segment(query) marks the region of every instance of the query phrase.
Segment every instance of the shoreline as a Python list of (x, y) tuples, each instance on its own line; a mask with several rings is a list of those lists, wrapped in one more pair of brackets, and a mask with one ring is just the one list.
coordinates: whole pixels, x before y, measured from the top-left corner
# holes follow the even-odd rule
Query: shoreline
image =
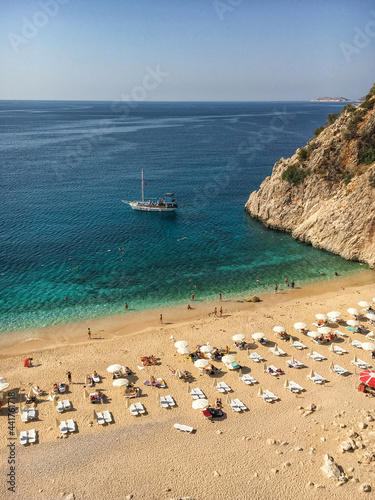
[[(311, 283), (302, 287), (293, 289), (283, 286), (278, 293), (268, 292), (260, 295), (261, 301), (257, 303), (245, 302), (245, 298), (230, 299), (226, 300), (224, 295), (222, 301), (201, 301), (197, 300), (189, 302), (193, 310), (187, 310), (185, 306), (171, 306), (158, 309), (142, 311), (129, 311), (121, 315), (109, 316), (94, 319), (56, 325), (48, 327), (1, 334), (0, 339), (1, 354), (0, 359), (22, 354), (27, 354), (37, 351), (84, 344), (91, 342), (107, 341), (130, 335), (146, 333), (153, 329), (175, 328), (193, 322), (213, 317), (213, 308), (223, 306), (223, 316), (216, 319), (221, 320), (234, 314), (249, 311), (266, 309), (270, 306), (289, 302), (299, 298), (315, 297), (336, 292), (340, 289), (349, 289), (373, 284), (375, 280), (375, 273), (372, 269), (346, 277)], [(88, 326), (92, 333), (92, 340), (88, 341), (87, 334)], [(164, 324), (159, 323), (159, 315), (163, 314)]]

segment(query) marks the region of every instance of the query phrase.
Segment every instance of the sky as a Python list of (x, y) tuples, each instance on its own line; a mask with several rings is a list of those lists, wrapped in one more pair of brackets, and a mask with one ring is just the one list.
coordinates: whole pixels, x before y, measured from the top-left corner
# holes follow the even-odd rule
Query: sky
[(0, 99), (139, 101), (241, 101), (308, 100), (321, 96), (339, 96), (356, 99), (366, 94), (375, 81), (375, 4), (372, 0), (37, 0), (0, 0)]

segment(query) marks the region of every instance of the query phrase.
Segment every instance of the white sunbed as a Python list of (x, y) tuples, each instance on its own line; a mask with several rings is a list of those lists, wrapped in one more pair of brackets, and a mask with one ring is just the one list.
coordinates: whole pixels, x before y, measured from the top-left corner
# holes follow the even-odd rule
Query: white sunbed
[(278, 373), (277, 369), (278, 371), (277, 367), (276, 367), (272, 365), (268, 366), (266, 370), (270, 375), (275, 376), (280, 375), (281, 372), (279, 371)]
[(66, 410), (70, 408), (71, 407), (71, 403), (70, 400), (64, 400), (63, 403), (64, 409)]
[(193, 390), (191, 390), (190, 394), (192, 398), (196, 400), (197, 399), (199, 399), (199, 394), (196, 393), (194, 388)]
[(177, 424), (178, 423), (174, 424), (174, 428), (175, 428), (179, 431), (183, 431), (189, 433), (191, 433), (194, 429), (193, 427), (185, 426), (187, 425)]
[(224, 382), (219, 382), (221, 383), (217, 383), (216, 388), (219, 392), (225, 393), (226, 392), (230, 392), (232, 389)]
[(26, 431), (21, 431), (20, 434), (20, 444), (22, 445), (26, 445), (28, 441), (28, 432)]
[(97, 418), (97, 422), (99, 425), (103, 425), (105, 422), (105, 420), (102, 413), (101, 412), (97, 412), (96, 414)]
[(325, 378), (316, 373), (315, 373), (313, 377), (309, 377), (311, 376), (309, 375), (306, 377), (315, 383), (320, 384), (322, 384), (328, 380)]
[(247, 406), (239, 399), (238, 398), (233, 400), (232, 399), (232, 403), (234, 401), (237, 406), (243, 411), (248, 410)]
[(299, 368), (304, 367), (304, 364), (298, 361), (299, 360), (294, 360), (294, 362), (290, 359), (291, 360), (287, 360), (286, 363), (290, 368)]
[(322, 361), (327, 359), (327, 358), (320, 354), (315, 351), (312, 352), (314, 353), (310, 353), (307, 355), (315, 361)]
[(231, 400), (230, 405), (233, 411), (237, 412), (241, 412), (242, 410), (236, 401), (237, 400)]
[(358, 360), (356, 361), (353, 360), (351, 363), (361, 369), (367, 369), (371, 368), (371, 365), (365, 362), (360, 359), (356, 359)]
[(206, 397), (202, 390), (199, 389), (201, 388), (195, 388), (194, 391), (196, 395), (198, 395), (199, 398), (203, 399), (207, 398)]
[(290, 381), (288, 386), (287, 389), (288, 389), (292, 392), (298, 393), (305, 390), (305, 389), (298, 384), (293, 381)]
[(344, 375), (349, 373), (348, 370), (345, 369), (338, 365), (334, 365), (334, 367), (330, 370), (332, 371), (339, 375)]
[(129, 412), (133, 415), (138, 415), (139, 413), (137, 408), (133, 403), (129, 408)]
[(351, 343), (351, 345), (352, 345), (356, 348), (362, 348), (362, 344), (361, 342), (357, 340), (353, 340)]
[(250, 354), (249, 353), (249, 358), (255, 362), (265, 361), (264, 360), (264, 359), (259, 353), (255, 352), (254, 352)]
[(347, 337), (347, 334), (342, 332), (338, 330), (334, 330), (334, 333), (338, 336), (343, 337)]
[(36, 409), (34, 407), (30, 407), (32, 408), (29, 408), (28, 413), (28, 417), (29, 419), (33, 419), (36, 418)]
[(295, 341), (292, 345), (292, 347), (296, 348), (297, 349), (301, 350), (305, 348), (306, 348), (306, 346), (300, 342), (299, 341)]
[(28, 416), (28, 410), (26, 407), (22, 412), (20, 416), (21, 416), (21, 421), (25, 423), (26, 422), (27, 422), (29, 417)]
[(277, 400), (280, 399), (271, 392), (272, 391), (266, 390), (265, 390), (261, 396), (264, 401), (267, 402), (272, 402)]
[(94, 377), (93, 373), (91, 376), (94, 382), (98, 383), (101, 382), (101, 379), (99, 375), (96, 377)]
[(64, 406), (63, 401), (58, 401), (58, 403), (56, 407), (56, 410), (59, 412), (63, 412), (64, 410)]
[(60, 424), (60, 431), (62, 434), (66, 434), (68, 433), (68, 429), (67, 422), (65, 421), (61, 421)]
[(76, 427), (75, 423), (73, 419), (68, 419), (66, 423), (67, 423), (68, 431), (71, 432), (75, 432), (76, 428)]
[(248, 385), (253, 385), (251, 384), (257, 383), (257, 380), (249, 375), (247, 374), (246, 374), (242, 376), (241, 379), (244, 383)]
[(140, 414), (141, 414), (145, 413), (145, 409), (143, 405), (141, 404), (143, 403), (138, 402), (133, 405), (137, 408), (137, 409)]
[(168, 395), (164, 397), (166, 398), (165, 399), (169, 405), (170, 406), (175, 406), (176, 404), (172, 396)]
[(164, 408), (169, 408), (169, 405), (165, 398), (166, 397), (160, 397), (160, 403), (163, 409)]
[(28, 431), (28, 439), (29, 443), (35, 443), (36, 441), (36, 433), (35, 429), (33, 429)]
[(105, 422), (110, 423), (113, 421), (112, 416), (109, 410), (105, 410), (104, 412), (103, 410), (103, 415)]
[(287, 353), (278, 347), (276, 351), (275, 352), (275, 347), (271, 347), (270, 349), (269, 347), (270, 352), (275, 355), (278, 356), (282, 356), (286, 354)]
[(347, 353), (349, 352), (339, 346), (334, 345), (333, 350), (334, 348), (334, 353), (337, 354), (342, 355), (346, 353)]

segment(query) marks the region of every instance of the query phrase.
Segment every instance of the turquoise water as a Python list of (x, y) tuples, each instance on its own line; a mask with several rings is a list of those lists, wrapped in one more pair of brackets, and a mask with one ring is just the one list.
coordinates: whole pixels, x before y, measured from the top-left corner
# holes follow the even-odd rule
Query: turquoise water
[[(264, 290), (258, 283), (282, 284), (286, 276), (298, 285), (332, 277), (335, 271), (343, 276), (366, 268), (293, 240), (290, 236), (267, 229), (244, 213), (244, 206), (249, 196), (271, 172), (275, 160), (292, 154), (312, 136), (315, 129), (325, 122), (327, 114), (342, 109), (341, 103), (278, 102), (222, 103), (138, 103), (128, 112), (112, 112), (110, 102), (71, 102), (1, 101), (0, 106), (0, 129), (2, 150), (1, 177), (2, 210), (0, 217), (0, 332), (6, 332), (122, 313), (126, 301), (131, 310), (141, 310), (187, 302), (192, 292), (198, 300), (214, 298), (220, 289), (226, 298)], [(144, 168), (146, 198), (159, 196), (169, 191), (177, 194), (181, 206), (175, 214), (142, 213), (133, 211), (120, 201), (140, 199), (140, 172)]]

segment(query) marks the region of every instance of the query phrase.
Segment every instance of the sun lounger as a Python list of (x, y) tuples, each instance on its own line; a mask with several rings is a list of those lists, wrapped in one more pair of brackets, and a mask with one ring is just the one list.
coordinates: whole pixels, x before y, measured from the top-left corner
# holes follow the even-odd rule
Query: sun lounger
[(169, 404), (168, 403), (165, 399), (165, 397), (160, 397), (160, 403), (163, 408), (169, 408)]
[(36, 433), (35, 429), (33, 429), (28, 431), (28, 439), (29, 443), (35, 443), (36, 441)]
[(292, 344), (292, 348), (293, 347), (297, 349), (301, 350), (305, 348), (306, 348), (306, 346), (298, 341), (296, 341)]
[(361, 342), (357, 340), (353, 340), (351, 343), (351, 345), (352, 345), (357, 348), (362, 348), (362, 344)]
[(199, 388), (195, 388), (194, 390), (195, 394), (197, 394), (199, 398), (205, 399), (206, 397), (204, 393)]
[(26, 422), (28, 421), (28, 409), (27, 408), (23, 409), (23, 410), (21, 414), (21, 421), (25, 423)]
[(169, 405), (170, 406), (175, 406), (176, 404), (172, 396), (168, 395), (169, 396), (165, 396), (165, 399)]
[(32, 408), (29, 408), (28, 413), (28, 417), (29, 419), (33, 419), (36, 418), (36, 411), (34, 407), (30, 407)]
[(255, 352), (250, 354), (249, 353), (249, 358), (255, 362), (265, 361), (264, 360), (264, 359), (259, 353)]
[(309, 379), (315, 383), (320, 384), (322, 384), (328, 380), (321, 376), (316, 373), (315, 374), (312, 378), (309, 374), (307, 377)]
[(315, 351), (312, 352), (314, 353), (310, 353), (307, 355), (315, 361), (322, 361), (327, 359), (327, 358), (320, 354)]
[(241, 379), (244, 383), (248, 385), (253, 385), (251, 384), (257, 383), (257, 380), (249, 375), (248, 374), (241, 376)]
[(63, 412), (64, 410), (64, 406), (63, 401), (59, 401), (57, 404), (56, 409), (59, 412)]
[[(234, 370), (236, 369), (233, 365), (232, 363), (228, 363), (224, 362), (224, 365), (230, 370)], [(237, 365), (238, 367), (239, 369), (239, 365)]]
[(68, 419), (66, 423), (67, 423), (68, 431), (71, 432), (75, 432), (76, 428), (76, 427), (75, 423), (73, 419)]
[(99, 425), (103, 425), (105, 422), (105, 420), (102, 413), (101, 412), (97, 412), (96, 414), (97, 418), (97, 422)]
[(193, 427), (185, 426), (187, 425), (177, 424), (178, 423), (174, 424), (174, 428), (175, 428), (179, 431), (183, 431), (189, 433), (191, 433), (194, 429)]
[(210, 412), (206, 409), (202, 409), (201, 412), (203, 415), (205, 419), (212, 419), (212, 416)]
[(264, 393), (260, 396), (265, 402), (269, 402), (271, 403), (273, 401), (271, 397)]
[(340, 355), (342, 355), (349, 352), (339, 346), (334, 345), (333, 350), (334, 348), (334, 353)]
[(339, 331), (340, 330), (335, 330), (334, 333), (338, 336), (343, 337), (347, 337), (347, 334), (344, 333)]
[(244, 411), (248, 410), (247, 406), (239, 399), (238, 398), (231, 401), (236, 403), (240, 410)]
[(97, 383), (101, 382), (101, 379), (99, 375), (96, 377), (94, 377), (93, 373), (91, 376), (94, 382)]
[(113, 421), (112, 416), (109, 410), (105, 410), (104, 412), (103, 410), (103, 415), (105, 422), (110, 423)]
[(66, 434), (68, 433), (68, 429), (66, 421), (61, 421), (60, 424), (60, 431), (62, 434)]
[(224, 393), (226, 392), (230, 392), (232, 390), (225, 382), (221, 382), (216, 385), (216, 389), (220, 392)]
[(273, 347), (269, 349), (271, 353), (277, 356), (282, 356), (286, 354), (285, 351), (284, 351), (278, 347), (276, 351), (275, 352), (275, 347)]
[(199, 399), (199, 394), (196, 393), (194, 388), (193, 390), (191, 390), (190, 394), (193, 399)]
[(300, 368), (304, 366), (305, 365), (297, 360), (291, 361), (293, 360), (287, 360), (286, 363), (290, 368)]
[(137, 408), (137, 409), (140, 414), (141, 414), (145, 413), (145, 409), (143, 405), (141, 404), (143, 403), (138, 402), (133, 405)]
[(129, 412), (133, 415), (138, 415), (139, 413), (137, 408), (133, 403), (129, 408)]
[(231, 400), (230, 405), (233, 411), (237, 412), (241, 412), (242, 410), (236, 401), (237, 400)]
[(363, 369), (367, 369), (371, 368), (371, 365), (359, 359), (356, 360), (358, 361), (352, 361), (351, 363), (357, 366), (358, 368)]
[(288, 386), (287, 389), (288, 389), (292, 392), (298, 393), (305, 390), (305, 389), (298, 384), (293, 381), (290, 381)]
[(265, 390), (264, 393), (265, 394), (273, 400), (275, 401), (279, 399), (279, 398), (270, 391), (269, 390)]
[(64, 409), (66, 410), (71, 408), (71, 404), (70, 400), (64, 400), (63, 403)]
[(347, 326), (346, 329), (354, 333), (358, 332), (357, 331), (357, 329), (349, 326)]
[(349, 373), (348, 370), (345, 369), (338, 365), (334, 365), (334, 367), (330, 370), (332, 371), (339, 375), (344, 375)]
[(22, 445), (26, 445), (28, 441), (28, 432), (26, 431), (21, 431), (20, 434), (20, 444)]

